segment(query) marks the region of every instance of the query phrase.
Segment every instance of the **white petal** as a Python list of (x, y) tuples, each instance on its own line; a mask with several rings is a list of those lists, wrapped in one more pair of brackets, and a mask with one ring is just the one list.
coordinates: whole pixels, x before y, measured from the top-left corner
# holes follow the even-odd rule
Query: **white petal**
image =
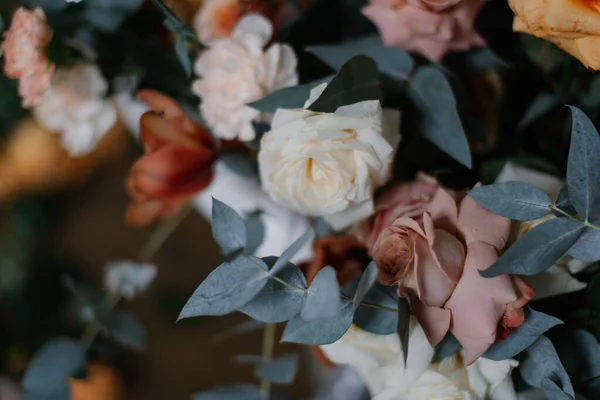
[(238, 23), (234, 29), (232, 36), (237, 39), (242, 40), (246, 34), (256, 36), (260, 39), (259, 43), (260, 47), (265, 46), (271, 39), (273, 32), (272, 24), (268, 19), (258, 14), (250, 14), (243, 17)]
[(322, 83), (311, 90), (309, 98), (305, 103), (304, 106), (305, 109), (310, 107), (321, 95), (326, 88), (328, 84), (329, 83)]
[(324, 218), (331, 226), (334, 230), (338, 231), (346, 228), (355, 223), (368, 217), (374, 213), (374, 205), (372, 199), (358, 205), (332, 215), (324, 216)]

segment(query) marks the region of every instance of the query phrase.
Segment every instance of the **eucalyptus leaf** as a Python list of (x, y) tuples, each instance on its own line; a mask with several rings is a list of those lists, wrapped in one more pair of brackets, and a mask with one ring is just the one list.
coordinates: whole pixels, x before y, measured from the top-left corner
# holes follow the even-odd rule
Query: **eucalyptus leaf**
[(570, 379), (560, 361), (554, 347), (548, 338), (541, 336), (527, 349), (523, 358), (520, 363), (519, 370), (521, 376), (525, 382), (534, 387), (542, 389), (546, 395), (551, 400), (573, 400), (575, 395)]
[(410, 303), (408, 298), (403, 297), (399, 297), (397, 306), (398, 310), (398, 321), (397, 330), (401, 343), (404, 359), (405, 366), (406, 364), (409, 348), (410, 324)]
[(261, 393), (260, 389), (257, 385), (249, 383), (239, 383), (234, 385), (216, 387), (206, 391), (194, 395), (192, 400), (231, 400), (235, 399), (252, 400), (261, 400)]
[(303, 108), (306, 101), (309, 99), (311, 90), (323, 83), (328, 83), (334, 78), (334, 74), (321, 79), (301, 85), (284, 88), (269, 94), (261, 99), (248, 104), (248, 106), (263, 112), (274, 113), (278, 108), (287, 109)]
[(471, 190), (469, 194), (476, 202), (485, 208), (495, 213), (510, 219), (525, 221), (535, 220), (543, 217), (550, 213), (553, 202), (545, 193), (534, 186), (523, 182), (503, 182), (490, 185), (478, 187)]
[(483, 71), (493, 69), (502, 69), (511, 67), (511, 65), (501, 58), (488, 47), (480, 47), (474, 48), (465, 53), (465, 63), (468, 70), (475, 71)]
[(471, 156), (465, 132), (458, 112), (457, 105), (451, 86), (444, 74), (439, 70), (433, 67), (426, 66), (418, 69), (412, 79), (408, 94), (416, 104), (423, 116), (420, 129), (421, 134), (440, 149), (465, 166), (471, 168)]
[(353, 300), (353, 312), (355, 312), (366, 295), (368, 291), (372, 288), (376, 281), (378, 274), (378, 268), (375, 262), (373, 260), (368, 266), (362, 275), (359, 281)]
[[(287, 321), (299, 315), (303, 307), (306, 300), (307, 294), (306, 288), (307, 284), (303, 273), (297, 266), (291, 263), (287, 263), (286, 265), (276, 276), (279, 280), (270, 278), (259, 293), (251, 300), (238, 310), (257, 320), (269, 323), (274, 323)], [(276, 256), (263, 259), (267, 265), (271, 266), (275, 264)], [(288, 283), (290, 286), (281, 283), (281, 281)]]
[(26, 391), (48, 395), (59, 395), (63, 393), (68, 379), (83, 369), (85, 365), (85, 350), (79, 343), (72, 339), (68, 338), (57, 338), (49, 341), (35, 354), (25, 373), (22, 384)]
[[(568, 190), (568, 185), (564, 185), (561, 189), (555, 201), (555, 207), (559, 208), (564, 212), (570, 215), (575, 215), (577, 213), (569, 197)], [(557, 212), (555, 214), (560, 217), (564, 217), (563, 213)]]
[(224, 152), (219, 155), (219, 161), (224, 163), (231, 170), (242, 177), (247, 178), (253, 178), (253, 179), (258, 177), (258, 168), (257, 163), (245, 154), (241, 153), (231, 152)]
[(305, 321), (324, 321), (335, 318), (339, 315), (341, 307), (340, 290), (337, 280), (337, 273), (332, 267), (328, 266), (319, 271), (311, 283), (308, 292), (304, 306), (301, 312), (301, 318)]
[(297, 354), (290, 354), (279, 357), (272, 360), (263, 362), (259, 364), (255, 371), (256, 376), (261, 380), (281, 384), (288, 384), (292, 383), (297, 373), (299, 360)]
[(22, 400), (72, 400), (72, 395), (70, 387), (66, 380), (65, 380), (58, 389), (51, 393), (45, 392), (44, 393), (27, 390), (26, 389), (23, 395)]
[(217, 199), (213, 198), (212, 213), (212, 229), (213, 235), (225, 255), (229, 255), (245, 248), (247, 241), (247, 235), (245, 223), (242, 217), (233, 209)]
[(342, 337), (351, 326), (353, 317), (351, 303), (346, 303), (342, 306), (340, 314), (335, 317), (324, 321), (314, 321), (308, 322), (298, 317), (288, 322), (283, 334), (282, 342), (289, 342), (305, 344), (322, 345), (333, 343)]
[(502, 255), (498, 261), (487, 269), (480, 272), (483, 277), (492, 277), (506, 274), (535, 275), (543, 272), (552, 266), (560, 257), (566, 253), (579, 236), (584, 226), (582, 222), (577, 220), (560, 218), (554, 218), (534, 227), (515, 243)]
[(517, 130), (522, 130), (526, 128), (543, 116), (563, 104), (563, 99), (554, 93), (542, 92), (536, 96), (529, 106), (523, 117), (519, 123)]
[(186, 46), (186, 39), (182, 36), (178, 36), (175, 42), (175, 51), (177, 56), (188, 79), (192, 77), (193, 71), (192, 63)]
[(340, 106), (350, 105), (369, 100), (381, 100), (381, 94), (379, 74), (376, 64), (372, 59), (366, 56), (355, 56), (343, 65), (339, 72), (331, 81), (320, 96), (307, 108), (315, 112), (334, 113)]
[[(578, 238), (568, 251), (568, 254), (579, 260), (590, 261), (595, 261), (600, 260), (600, 230), (594, 228), (586, 227)], [(594, 225), (598, 226), (600, 221), (594, 221)]]
[(286, 266), (290, 259), (297, 254), (300, 249), (310, 242), (315, 238), (315, 233), (313, 229), (309, 228), (306, 232), (293, 242), (282, 254), (277, 260), (270, 271), (271, 275), (275, 275), (285, 266)]
[(252, 256), (240, 255), (230, 261), (222, 264), (213, 271), (209, 275), (194, 292), (182, 310), (178, 319), (208, 315), (225, 315), (242, 307), (256, 296), (267, 283), (269, 277), (267, 264), (262, 260)]
[(527, 307), (525, 311), (525, 319), (522, 325), (512, 330), (506, 339), (493, 343), (483, 357), (497, 361), (513, 358), (531, 345), (544, 333), (555, 326), (563, 323), (562, 321), (552, 316), (539, 312)]
[(101, 322), (105, 330), (118, 342), (124, 346), (138, 350), (144, 350), (146, 339), (146, 332), (144, 328), (134, 315), (129, 312), (115, 310), (102, 318)]
[(462, 347), (460, 343), (452, 333), (448, 332), (444, 338), (435, 348), (434, 356), (432, 362), (441, 362), (445, 358), (458, 352)]
[(245, 250), (246, 254), (254, 254), (257, 250), (262, 244), (264, 240), (265, 230), (265, 225), (263, 220), (260, 214), (255, 214), (246, 218), (245, 223), (247, 235), (247, 242)]
[(575, 107), (569, 106), (572, 113), (572, 123), (571, 142), (570, 146), (567, 170), (567, 180), (569, 196), (576, 210), (586, 221), (597, 218), (600, 211), (600, 163), (597, 162), (597, 158), (600, 153), (600, 138), (597, 131), (592, 122), (583, 112)]
[(362, 303), (355, 311), (353, 322), (356, 326), (363, 330), (376, 334), (385, 335), (397, 332), (398, 321), (397, 302), (397, 288), (390, 286), (384, 286), (376, 283), (367, 294)]
[(581, 329), (562, 331), (560, 336), (557, 336), (555, 343), (557, 351), (565, 369), (572, 380), (577, 390), (581, 391), (585, 394), (592, 394), (587, 391), (587, 383), (596, 378), (600, 377), (600, 345), (595, 337), (588, 331)]
[(353, 57), (359, 55), (364, 55), (373, 59), (381, 73), (395, 79), (406, 80), (410, 74), (414, 66), (414, 62), (411, 56), (404, 51), (398, 48), (388, 47), (384, 46), (379, 36), (373, 35), (339, 45), (329, 46), (312, 46), (307, 50), (315, 55), (333, 69), (337, 71), (349, 60)]
[(55, 13), (63, 11), (69, 4), (66, 0), (27, 0), (25, 1), (31, 8), (40, 7), (47, 13)]

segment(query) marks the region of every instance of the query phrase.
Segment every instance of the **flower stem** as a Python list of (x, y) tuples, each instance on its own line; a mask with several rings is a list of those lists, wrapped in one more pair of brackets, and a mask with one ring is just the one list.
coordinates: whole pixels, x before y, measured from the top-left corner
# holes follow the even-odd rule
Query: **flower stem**
[[(264, 329), (262, 347), (262, 358), (263, 362), (272, 360), (273, 355), (273, 351), (276, 332), (276, 324), (272, 323), (266, 323)], [(270, 398), (271, 382), (266, 380), (262, 380), (260, 387), (260, 395), (261, 400), (269, 400)]]

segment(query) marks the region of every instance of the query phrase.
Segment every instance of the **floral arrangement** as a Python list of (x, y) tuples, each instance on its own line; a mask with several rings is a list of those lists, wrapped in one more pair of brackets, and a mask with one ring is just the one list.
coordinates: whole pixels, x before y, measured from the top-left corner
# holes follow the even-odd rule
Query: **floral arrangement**
[(151, 262), (160, 245), (192, 209), (209, 220), (223, 260), (199, 285), (180, 311), (179, 320), (241, 312), (265, 328), (261, 354), (242, 356), (239, 361), (255, 366), (256, 382), (204, 388), (193, 399), (293, 399), (272, 384), (291, 384), (298, 369), (298, 354), (272, 357), (277, 341), (301, 344), (311, 357), (318, 399), (435, 400), (600, 399), (600, 310), (598, 262), (600, 258), (600, 138), (594, 124), (600, 116), (600, 51), (600, 6), (588, 0), (202, 0), (30, 0), (10, 2), (2, 11), (5, 18), (2, 48), (6, 109), (3, 127), (25, 118), (55, 136), (67, 156), (76, 159), (92, 154), (118, 124), (125, 125), (143, 149), (125, 181), (131, 200), (123, 219), (132, 227), (159, 226), (136, 259), (107, 264), (103, 292), (69, 277), (65, 283), (76, 300), (82, 325), (81, 339), (61, 337), (48, 340), (31, 360), (21, 382), (25, 399), (76, 399), (83, 369), (93, 370), (88, 358), (98, 336), (106, 336), (124, 348), (143, 349), (145, 330), (133, 315), (118, 308), (120, 303), (140, 295), (163, 269)]

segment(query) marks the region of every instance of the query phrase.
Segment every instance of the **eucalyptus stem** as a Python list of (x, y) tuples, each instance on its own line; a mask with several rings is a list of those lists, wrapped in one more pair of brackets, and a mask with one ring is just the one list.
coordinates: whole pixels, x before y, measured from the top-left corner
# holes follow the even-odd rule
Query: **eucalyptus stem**
[(583, 222), (584, 226), (588, 227), (593, 229), (600, 230), (600, 226), (594, 224), (588, 221), (583, 221), (575, 215), (570, 215), (572, 214), (567, 213), (558, 207), (552, 205), (551, 204), (550, 209), (561, 214), (566, 217), (570, 219), (575, 219), (580, 221)]
[[(264, 329), (262, 347), (262, 361), (267, 362), (271, 360), (273, 356), (274, 345), (276, 333), (276, 324), (272, 323), (266, 323)], [(261, 400), (270, 400), (271, 382), (267, 380), (261, 380), (260, 390), (260, 394)]]

